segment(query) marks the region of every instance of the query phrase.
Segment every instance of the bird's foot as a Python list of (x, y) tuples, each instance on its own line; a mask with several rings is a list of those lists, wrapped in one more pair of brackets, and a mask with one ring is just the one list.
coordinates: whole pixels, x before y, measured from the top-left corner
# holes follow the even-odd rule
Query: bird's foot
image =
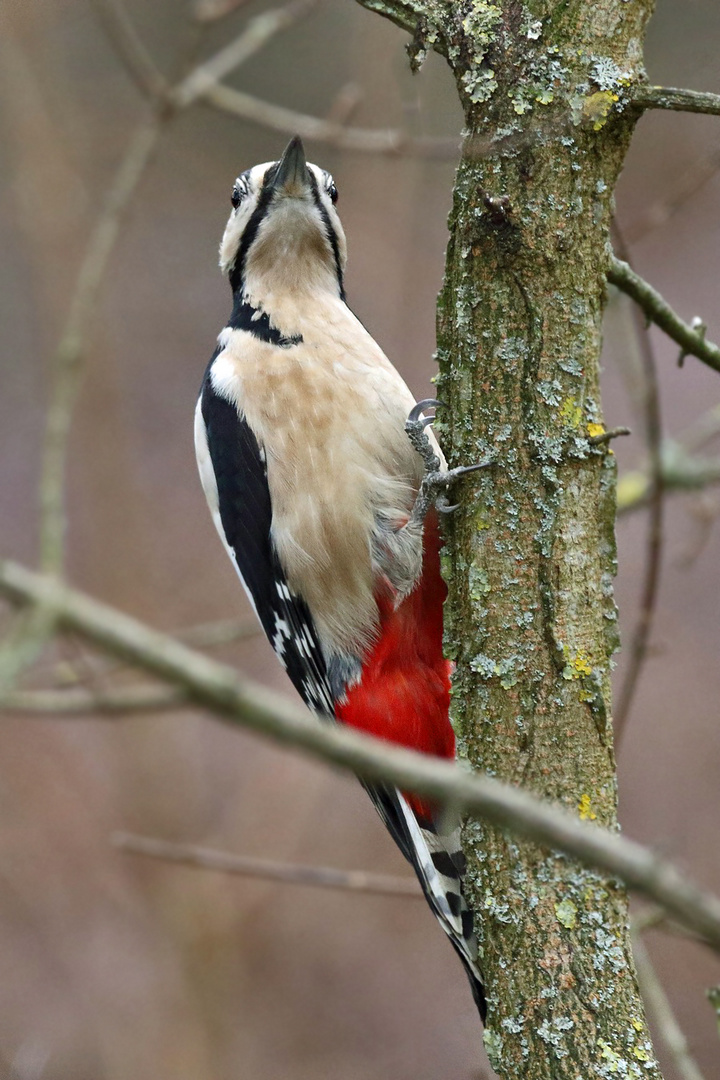
[(441, 463), (426, 433), (425, 429), (433, 423), (434, 416), (425, 417), (421, 415), (425, 409), (442, 407), (444, 403), (434, 399), (421, 400), (411, 411), (405, 425), (405, 429), (412, 446), (422, 457), (425, 467), (425, 471), (409, 521), (421, 525), (433, 505), (440, 513), (452, 513), (460, 504), (450, 504), (445, 493), (448, 487), (457, 480), (467, 475), (495, 464), (494, 460), (490, 459), (473, 465), (446, 470), (441, 469)]

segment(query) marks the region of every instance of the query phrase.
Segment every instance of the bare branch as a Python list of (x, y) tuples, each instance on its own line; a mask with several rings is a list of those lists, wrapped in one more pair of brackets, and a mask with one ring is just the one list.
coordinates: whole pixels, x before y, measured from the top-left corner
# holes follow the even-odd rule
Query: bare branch
[(217, 663), (141, 623), (45, 575), (35, 573), (14, 562), (0, 560), (0, 592), (19, 604), (40, 604), (51, 610), (59, 624), (86, 636), (107, 649), (187, 692), (189, 698), (221, 718), (243, 726), (369, 779), (382, 780), (454, 807), (461, 813), (479, 817), (537, 843), (565, 853), (616, 876), (665, 908), (679, 923), (701, 934), (715, 948), (720, 950), (720, 900), (699, 890), (687, 877), (647, 848), (577, 817), (525, 791), (482, 775), (470, 775), (458, 766), (383, 742), (355, 731), (312, 720), (303, 708), (240, 676), (233, 669)]
[(668, 305), (656, 290), (634, 272), (628, 264), (612, 255), (607, 275), (609, 281), (631, 297), (642, 309), (650, 320), (664, 330), (666, 334), (679, 344), (686, 354), (695, 356), (716, 371), (720, 371), (720, 348), (705, 340), (704, 336), (682, 321)]
[(720, 115), (720, 94), (709, 93), (679, 88), (656, 86), (645, 84), (639, 84), (634, 90), (632, 96), (633, 105), (643, 110), (654, 109), (662, 109), (695, 113)]
[(343, 871), (335, 868), (294, 864), (233, 854), (195, 845), (169, 842), (162, 839), (117, 831), (112, 836), (113, 845), (123, 851), (203, 869), (285, 883), (388, 896), (422, 898), (423, 894), (416, 879), (359, 871)]
[(265, 12), (250, 20), (240, 35), (208, 60), (197, 66), (172, 92), (172, 100), (177, 108), (183, 108), (203, 97), (224, 77), (239, 67), (260, 50), (270, 39), (283, 30), (288, 28), (309, 13), (316, 4), (317, 0), (294, 0), (286, 6)]
[(686, 1039), (658, 977), (644, 942), (639, 933), (633, 933), (633, 954), (641, 993), (650, 1015), (654, 1018), (656, 1030), (665, 1044), (674, 1064), (679, 1080), (704, 1080), (703, 1075), (691, 1054)]
[(414, 137), (396, 129), (367, 129), (347, 126), (334, 120), (315, 117), (264, 101), (244, 92), (219, 84), (207, 86), (202, 97), (217, 108), (263, 126), (289, 135), (296, 134), (307, 140), (326, 143), (341, 149), (381, 154), (410, 155), (433, 158), (450, 159), (458, 155), (460, 137), (449, 139), (426, 137)]

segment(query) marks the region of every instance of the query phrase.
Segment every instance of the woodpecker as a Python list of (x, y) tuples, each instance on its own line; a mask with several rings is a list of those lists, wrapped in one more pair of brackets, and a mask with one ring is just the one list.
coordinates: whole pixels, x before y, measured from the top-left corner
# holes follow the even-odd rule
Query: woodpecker
[[(200, 477), (216, 528), (269, 641), (303, 701), (318, 718), (339, 722), (397, 744), (443, 758), (454, 758), (455, 740), (449, 717), (450, 666), (442, 653), (443, 605), (447, 590), (440, 574), (439, 492), (468, 469), (449, 470), (423, 411), (437, 402), (416, 402), (405, 382), (345, 302), (346, 239), (336, 208), (338, 193), (331, 174), (307, 162), (301, 140), (293, 138), (279, 162), (260, 164), (239, 175), (231, 192), (232, 211), (220, 245), (220, 265), (232, 287), (233, 309), (205, 373), (195, 415), (195, 444)], [(471, 915), (463, 895), (464, 860), (457, 821), (428, 801), (388, 785), (365, 782), (366, 789), (396, 843), (417, 874), (429, 904), (463, 963), (482, 1019), (485, 1002)]]

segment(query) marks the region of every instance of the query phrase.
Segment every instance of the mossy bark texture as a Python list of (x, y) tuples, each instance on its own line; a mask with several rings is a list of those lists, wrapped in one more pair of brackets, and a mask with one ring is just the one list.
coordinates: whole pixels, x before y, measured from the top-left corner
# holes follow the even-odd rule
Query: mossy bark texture
[[(588, 441), (603, 431), (598, 376), (608, 236), (615, 186), (636, 118), (622, 103), (642, 74), (642, 41), (654, 0), (518, 0), (397, 3), (360, 0), (412, 32), (411, 58), (418, 64), (429, 47), (445, 54), (455, 75), (468, 130), (455, 188), (445, 280), (438, 308), (439, 397), (448, 404), (440, 435), (453, 465), (494, 457), (497, 464), (454, 492), (462, 504), (446, 528), (447, 651), (456, 663), (452, 711), (460, 753), (478, 770), (520, 785), (610, 828), (618, 826), (610, 700), (610, 660), (618, 642), (613, 598), (615, 467), (611, 448)], [(595, 1078), (659, 1078), (636, 981), (629, 940), (626, 890), (621, 885), (559, 854), (519, 841), (479, 821), (465, 827), (469, 896), (475, 910), (489, 999), (485, 1044), (498, 1075), (516, 1080), (588, 1080)]]

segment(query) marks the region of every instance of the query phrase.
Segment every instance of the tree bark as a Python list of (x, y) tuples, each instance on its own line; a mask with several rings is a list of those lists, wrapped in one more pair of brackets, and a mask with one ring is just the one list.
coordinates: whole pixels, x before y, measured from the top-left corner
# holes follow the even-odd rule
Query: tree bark
[[(588, 439), (602, 431), (598, 368), (613, 192), (637, 114), (621, 106), (628, 87), (644, 78), (641, 43), (655, 0), (508, 0), (467, 2), (359, 0), (412, 32), (411, 58), (418, 64), (429, 47), (444, 53), (454, 73), (468, 128), (456, 179), (445, 278), (438, 309), (439, 397), (448, 404), (439, 433), (452, 465), (495, 457), (497, 464), (457, 491), (461, 505), (446, 526), (445, 570), (450, 590), (446, 611), (447, 654), (456, 662), (451, 709), (460, 753), (475, 769), (523, 786), (608, 827), (617, 828), (617, 796), (610, 699), (610, 660), (618, 644), (612, 585), (614, 570), (615, 460), (608, 444), (592, 445)], [(630, 948), (626, 891), (621, 884), (552, 851), (517, 840), (480, 820), (465, 827), (469, 895), (476, 917), (489, 1005), (485, 1046), (500, 1077), (528, 1080), (660, 1077), (645, 1022)]]

